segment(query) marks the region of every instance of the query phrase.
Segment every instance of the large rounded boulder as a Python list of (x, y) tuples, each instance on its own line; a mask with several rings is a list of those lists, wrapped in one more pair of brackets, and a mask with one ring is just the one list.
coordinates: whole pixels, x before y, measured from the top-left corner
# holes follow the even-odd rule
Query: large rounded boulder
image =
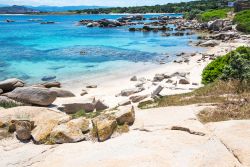
[(24, 82), (22, 80), (15, 78), (10, 78), (12, 79), (3, 80), (5, 81), (0, 81), (0, 89), (4, 92), (8, 92), (13, 90), (18, 87), (22, 87), (24, 86)]
[(16, 101), (21, 102), (27, 104), (29, 104), (41, 106), (48, 106), (54, 102), (57, 96), (57, 93), (48, 89), (44, 88), (34, 87), (22, 87), (14, 89), (12, 92), (11, 92), (4, 94), (6, 96)]

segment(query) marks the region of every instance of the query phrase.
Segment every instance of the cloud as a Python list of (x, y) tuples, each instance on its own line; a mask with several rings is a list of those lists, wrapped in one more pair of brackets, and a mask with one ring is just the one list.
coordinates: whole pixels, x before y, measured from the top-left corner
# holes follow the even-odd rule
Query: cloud
[(73, 6), (84, 5), (88, 5), (93, 6), (91, 5), (102, 6), (134, 6), (149, 5), (164, 4), (172, 2), (179, 2), (190, 1), (188, 0), (1, 0), (0, 4), (17, 5), (32, 5), (37, 6), (41, 5), (60, 6)]

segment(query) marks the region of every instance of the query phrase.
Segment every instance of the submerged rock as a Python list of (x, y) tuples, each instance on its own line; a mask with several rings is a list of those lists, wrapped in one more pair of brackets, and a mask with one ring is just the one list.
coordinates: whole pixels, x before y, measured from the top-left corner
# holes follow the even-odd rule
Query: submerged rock
[(56, 79), (56, 76), (45, 76), (40, 80), (45, 81), (50, 81)]

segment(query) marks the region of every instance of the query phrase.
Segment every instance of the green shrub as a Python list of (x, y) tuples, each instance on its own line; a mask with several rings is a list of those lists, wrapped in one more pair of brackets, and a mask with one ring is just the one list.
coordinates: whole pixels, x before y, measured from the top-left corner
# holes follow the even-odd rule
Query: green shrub
[(242, 11), (236, 14), (233, 21), (236, 24), (238, 24), (236, 28), (237, 28), (237, 30), (248, 33), (250, 33), (250, 10), (246, 10)]
[(218, 19), (222, 19), (227, 17), (227, 14), (231, 9), (228, 8), (226, 9), (210, 10), (202, 13), (199, 17), (201, 18), (197, 18), (201, 21), (206, 22)]
[(229, 54), (227, 54), (227, 55), (219, 57), (213, 61), (209, 64), (207, 66), (203, 71), (202, 76), (202, 83), (205, 84), (211, 83), (213, 82), (222, 75), (222, 73), (226, 65), (228, 65), (229, 59)]
[(225, 80), (234, 79), (242, 81), (245, 80), (249, 81), (250, 77), (250, 48), (248, 47), (240, 47), (235, 50), (223, 56), (219, 57), (213, 61), (203, 70), (202, 77), (202, 83), (205, 84), (211, 83), (215, 81), (217, 79), (221, 79)]
[(228, 65), (226, 65), (223, 71), (221, 78), (225, 80), (231, 79), (235, 79), (240, 81), (244, 81), (244, 80), (249, 82), (250, 80), (250, 48), (242, 47), (238, 49), (240, 51), (238, 52), (232, 52), (234, 53), (230, 55), (230, 60)]

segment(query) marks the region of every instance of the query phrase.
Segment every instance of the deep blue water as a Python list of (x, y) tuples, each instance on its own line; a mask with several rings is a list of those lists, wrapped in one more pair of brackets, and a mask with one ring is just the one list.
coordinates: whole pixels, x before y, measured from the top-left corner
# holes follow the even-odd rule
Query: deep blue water
[[(162, 37), (160, 33), (155, 33), (129, 32), (128, 27), (110, 28), (89, 28), (82, 26), (77, 26), (77, 22), (82, 19), (100, 19), (104, 18), (111, 19), (117, 19), (122, 15), (67, 15), (63, 16), (51, 15), (20, 15), (16, 16), (12, 15), (0, 15), (0, 80), (12, 77), (17, 77), (32, 82), (39, 82), (43, 76), (49, 76), (53, 75), (57, 76), (57, 80), (62, 80), (83, 75), (87, 76), (112, 70), (115, 74), (117, 70), (128, 67), (131, 67), (133, 63), (142, 62), (154, 63), (159, 59), (166, 58), (165, 52), (172, 56), (165, 61), (170, 61), (175, 58), (174, 54), (185, 51), (193, 51), (199, 49), (187, 45), (190, 40), (196, 40), (196, 35), (179, 37)], [(29, 19), (41, 19), (44, 21), (55, 21), (57, 24), (43, 25), (38, 22), (30, 22)], [(16, 20), (12, 23), (5, 23), (6, 19)], [(154, 15), (146, 15), (146, 17), (151, 17)]]

